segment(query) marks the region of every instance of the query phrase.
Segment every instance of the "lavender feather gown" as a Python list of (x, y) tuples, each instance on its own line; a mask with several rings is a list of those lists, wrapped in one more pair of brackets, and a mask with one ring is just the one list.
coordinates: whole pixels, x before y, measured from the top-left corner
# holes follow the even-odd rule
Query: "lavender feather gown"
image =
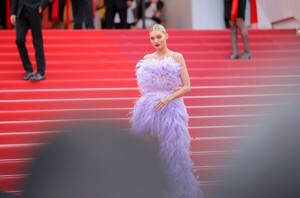
[(154, 59), (150, 59), (142, 60), (137, 63), (136, 72), (137, 80), (141, 95), (140, 99), (136, 101), (134, 109), (132, 113), (131, 122), (132, 125), (131, 132), (138, 136), (142, 136), (146, 133), (150, 133), (158, 142), (159, 148), (159, 156), (165, 169), (168, 182), (168, 191), (169, 198), (200, 198), (204, 197), (197, 180), (191, 171), (193, 164), (190, 158), (190, 137), (188, 131), (188, 115), (182, 97), (171, 101), (165, 109), (161, 111), (157, 111), (153, 108), (158, 101), (174, 92), (177, 87), (181, 85), (180, 74), (180, 65), (171, 57), (166, 57), (162, 60)]

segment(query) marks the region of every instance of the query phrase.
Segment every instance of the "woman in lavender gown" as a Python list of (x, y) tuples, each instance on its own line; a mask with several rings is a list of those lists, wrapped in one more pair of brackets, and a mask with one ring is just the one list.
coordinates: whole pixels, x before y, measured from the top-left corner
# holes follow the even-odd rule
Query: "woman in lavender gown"
[(168, 36), (165, 29), (162, 25), (156, 24), (150, 30), (150, 41), (155, 49), (155, 53), (148, 54), (141, 60), (137, 63), (136, 70), (137, 80), (141, 95), (140, 99), (136, 101), (134, 109), (132, 113), (131, 122), (132, 125), (131, 132), (135, 135), (145, 138), (155, 144), (158, 149), (158, 154), (164, 168), (168, 183), (167, 198), (200, 198), (204, 197), (199, 185), (198, 181), (191, 171), (193, 164), (190, 155), (190, 138), (188, 130), (188, 116), (182, 96), (191, 90), (190, 79), (183, 56), (180, 53), (169, 50), (166, 43)]

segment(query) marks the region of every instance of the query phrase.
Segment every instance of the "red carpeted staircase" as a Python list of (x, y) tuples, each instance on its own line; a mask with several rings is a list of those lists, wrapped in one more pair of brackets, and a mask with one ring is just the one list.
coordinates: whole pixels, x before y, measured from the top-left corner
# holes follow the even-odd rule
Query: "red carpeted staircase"
[[(31, 161), (36, 151), (51, 137), (60, 132), (59, 127), (83, 120), (113, 120), (124, 124), (129, 127), (128, 114), (133, 105), (134, 100), (139, 96), (135, 76), (135, 63), (146, 54), (154, 51), (150, 44), (147, 31), (80, 31), (70, 30), (66, 31), (44, 30), (44, 41), (47, 66), (46, 81), (38, 82), (26, 82), (22, 80), (24, 73), (15, 43), (15, 31), (0, 31), (0, 38), (0, 185), (0, 189), (15, 192), (22, 192), (21, 183), (26, 176), (26, 168)], [(193, 87), (191, 92), (184, 98), (190, 115), (190, 133), (192, 137), (191, 155), (195, 163), (195, 169), (205, 193), (208, 198), (210, 193), (222, 184), (222, 174), (226, 172), (232, 163), (231, 159), (239, 152), (241, 145), (254, 130), (256, 125), (268, 117), (271, 110), (286, 103), (287, 99), (300, 94), (300, 37), (297, 37), (294, 30), (250, 30), (250, 45), (253, 56), (251, 60), (241, 60), (233, 61), (227, 60), (231, 50), (229, 34), (228, 30), (214, 31), (169, 30), (169, 48), (182, 53), (186, 59)], [(30, 35), (27, 41), (31, 59), (35, 65), (34, 53)]]

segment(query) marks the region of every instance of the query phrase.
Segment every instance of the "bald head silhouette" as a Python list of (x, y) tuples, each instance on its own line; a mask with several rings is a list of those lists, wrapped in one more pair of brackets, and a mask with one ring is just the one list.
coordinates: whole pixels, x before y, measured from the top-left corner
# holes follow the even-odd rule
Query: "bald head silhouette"
[(131, 136), (126, 132), (121, 129), (110, 124), (92, 125), (86, 124), (74, 127), (66, 132), (60, 134), (51, 141), (40, 151), (32, 165), (29, 175), (24, 186), (24, 198), (80, 198), (84, 197), (95, 198), (157, 198), (164, 197), (164, 193), (166, 189), (165, 179), (154, 149), (149, 144), (142, 140)]

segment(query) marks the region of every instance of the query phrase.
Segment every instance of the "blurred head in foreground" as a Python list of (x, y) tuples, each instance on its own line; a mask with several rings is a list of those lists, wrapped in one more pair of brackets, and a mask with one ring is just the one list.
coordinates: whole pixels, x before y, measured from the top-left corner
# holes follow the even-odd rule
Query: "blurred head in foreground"
[(0, 198), (17, 198), (18, 196), (14, 194), (10, 193), (0, 190)]
[(142, 140), (134, 138), (119, 128), (110, 125), (90, 126), (81, 125), (61, 134), (46, 145), (39, 153), (36, 159), (31, 166), (31, 170), (24, 186), (24, 198), (81, 198), (85, 197), (92, 198), (157, 198), (164, 197), (165, 187), (165, 181), (162, 170), (157, 160), (155, 150), (148, 144)]
[(228, 198), (300, 198), (300, 112), (300, 105), (299, 104), (291, 105), (289, 108), (283, 109), (274, 114), (272, 118), (268, 121), (264, 127), (261, 127), (255, 137), (251, 138), (246, 147), (241, 153), (241, 155), (238, 159), (237, 163), (233, 166), (232, 171), (225, 180), (226, 181), (223, 189), (218, 193), (217, 197)]

